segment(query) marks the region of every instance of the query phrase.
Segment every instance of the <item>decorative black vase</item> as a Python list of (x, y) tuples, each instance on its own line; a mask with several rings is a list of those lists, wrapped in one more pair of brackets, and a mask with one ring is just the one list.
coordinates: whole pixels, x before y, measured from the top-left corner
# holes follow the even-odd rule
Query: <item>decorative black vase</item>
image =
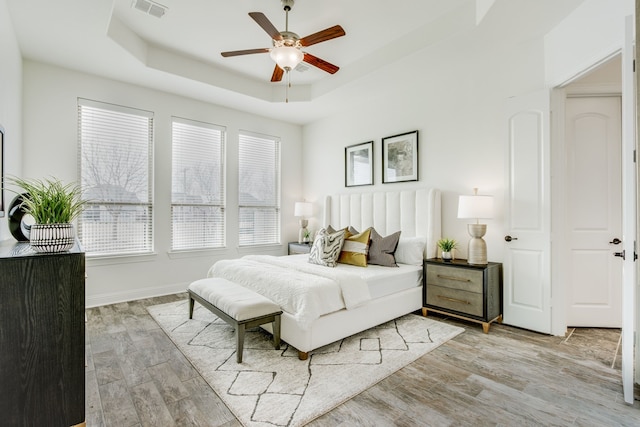
[[(15, 239), (22, 242), (29, 241), (30, 231), (31, 225), (25, 222), (26, 211), (23, 208), (23, 201), (28, 197), (28, 193), (23, 193), (17, 195), (12, 201), (9, 207), (8, 214), (8, 224), (10, 232)], [(28, 219), (32, 217), (27, 215)]]

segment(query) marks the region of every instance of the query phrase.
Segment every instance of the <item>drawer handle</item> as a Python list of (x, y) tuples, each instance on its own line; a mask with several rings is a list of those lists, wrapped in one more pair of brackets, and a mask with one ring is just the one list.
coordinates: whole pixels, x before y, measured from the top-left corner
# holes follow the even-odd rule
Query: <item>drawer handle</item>
[(442, 295), (438, 295), (438, 298), (444, 299), (449, 301), (454, 302), (461, 303), (469, 305), (472, 304), (468, 301), (462, 300), (444, 296)]
[(450, 280), (452, 280), (464, 282), (469, 282), (472, 280), (457, 277), (444, 275), (438, 274), (437, 277), (440, 278)]

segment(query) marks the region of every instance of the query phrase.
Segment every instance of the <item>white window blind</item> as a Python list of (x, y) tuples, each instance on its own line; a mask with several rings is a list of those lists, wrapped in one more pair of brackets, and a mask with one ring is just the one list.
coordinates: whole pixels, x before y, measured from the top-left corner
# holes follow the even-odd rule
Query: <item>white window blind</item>
[(172, 250), (186, 250), (225, 247), (225, 199), (224, 172), (225, 128), (211, 124), (173, 117), (172, 122), (172, 203), (171, 207), (172, 225)]
[(276, 138), (240, 131), (239, 139), (239, 245), (244, 246), (274, 244), (280, 243), (280, 142)]
[(88, 202), (85, 210), (78, 220), (79, 237), (88, 256), (150, 253), (153, 249), (153, 214), (152, 183), (153, 113), (121, 106), (79, 99), (78, 108), (79, 161), (83, 196)]

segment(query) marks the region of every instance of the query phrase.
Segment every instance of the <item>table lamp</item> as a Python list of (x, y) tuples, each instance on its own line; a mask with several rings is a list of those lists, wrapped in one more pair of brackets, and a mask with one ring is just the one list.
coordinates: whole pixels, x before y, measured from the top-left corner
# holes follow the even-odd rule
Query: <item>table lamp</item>
[(486, 243), (482, 238), (486, 232), (486, 224), (480, 224), (478, 219), (487, 219), (492, 218), (493, 208), (493, 196), (477, 195), (477, 188), (474, 188), (474, 195), (459, 195), (458, 218), (465, 219), (476, 219), (476, 224), (468, 224), (468, 232), (471, 237), (468, 246), (468, 259), (468, 264), (487, 265), (487, 250)]
[(300, 217), (299, 223), (300, 227), (298, 241), (298, 243), (305, 243), (310, 241), (309, 237), (309, 233), (307, 229), (308, 221), (305, 217), (311, 217), (313, 208), (311, 203), (307, 202), (295, 202), (294, 215), (296, 217)]

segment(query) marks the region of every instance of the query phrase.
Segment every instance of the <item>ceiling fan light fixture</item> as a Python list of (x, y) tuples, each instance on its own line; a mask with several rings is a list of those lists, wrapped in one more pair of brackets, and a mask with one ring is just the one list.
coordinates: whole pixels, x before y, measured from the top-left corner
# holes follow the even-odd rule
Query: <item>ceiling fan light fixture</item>
[[(339, 24), (301, 38), (294, 32), (289, 31), (288, 22), (288, 14), (294, 4), (294, 0), (281, 0), (286, 16), (285, 30), (280, 32), (262, 12), (249, 12), (249, 16), (272, 38), (273, 48), (260, 48), (221, 52), (222, 57), (229, 57), (269, 52), (272, 59), (276, 64), (273, 69), (271, 82), (281, 82), (286, 70), (288, 78), (292, 75), (288, 72), (299, 66), (303, 61), (319, 69), (334, 75), (340, 68), (301, 49), (346, 35), (344, 30)], [(153, 1), (151, 0), (133, 0), (137, 1)]]
[(271, 58), (275, 61), (278, 66), (284, 70), (287, 71), (294, 69), (299, 63), (303, 61), (304, 55), (297, 47), (289, 46), (277, 46), (272, 48), (270, 54)]

